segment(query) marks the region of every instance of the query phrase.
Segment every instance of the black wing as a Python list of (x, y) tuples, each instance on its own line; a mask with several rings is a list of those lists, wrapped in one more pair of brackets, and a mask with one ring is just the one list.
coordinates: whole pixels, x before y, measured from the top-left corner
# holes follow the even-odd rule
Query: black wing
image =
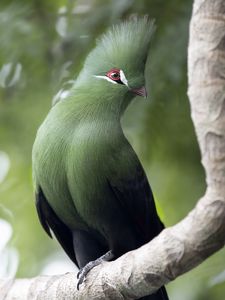
[(72, 231), (62, 222), (53, 210), (47, 201), (43, 192), (40, 187), (38, 191), (36, 194), (36, 207), (39, 219), (44, 229), (48, 235), (52, 238), (52, 235), (50, 229), (51, 229), (64, 250), (73, 262), (77, 265), (77, 263), (74, 251)]
[(113, 192), (118, 200), (120, 204), (122, 209), (124, 209), (124, 214), (128, 215), (129, 218), (135, 229), (138, 236), (140, 245), (141, 245), (149, 241), (157, 235), (163, 230), (164, 226), (157, 214), (153, 196), (151, 189), (144, 171), (141, 165), (139, 163), (134, 174), (130, 174), (129, 178), (119, 178), (109, 181), (109, 184)]

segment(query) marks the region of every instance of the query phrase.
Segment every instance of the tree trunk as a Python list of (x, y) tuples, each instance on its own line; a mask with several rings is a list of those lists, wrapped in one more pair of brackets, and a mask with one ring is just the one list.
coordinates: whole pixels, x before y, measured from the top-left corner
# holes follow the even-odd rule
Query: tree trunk
[(71, 273), (60, 276), (40, 276), (32, 279), (0, 280), (0, 299), (9, 300), (15, 299), (19, 300), (34, 299), (45, 300), (68, 299), (135, 299), (153, 292), (165, 284), (198, 265), (208, 257), (224, 246), (225, 240), (225, 4), (224, 0), (195, 0), (190, 27), (190, 39), (188, 53), (188, 66), (189, 88), (188, 93), (190, 100), (192, 117), (196, 131), (206, 175), (207, 189), (203, 198), (199, 200), (195, 208), (180, 222), (174, 226), (166, 229), (157, 237), (149, 243), (138, 249), (124, 255), (115, 261), (103, 264), (93, 269), (88, 276), (79, 293), (76, 289), (76, 275)]

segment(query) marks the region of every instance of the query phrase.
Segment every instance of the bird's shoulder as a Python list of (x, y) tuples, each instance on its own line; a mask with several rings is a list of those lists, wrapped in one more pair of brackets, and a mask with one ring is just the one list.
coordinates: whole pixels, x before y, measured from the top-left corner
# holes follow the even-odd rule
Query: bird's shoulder
[(141, 243), (147, 242), (156, 235), (163, 229), (163, 225), (158, 217), (151, 188), (144, 170), (136, 154), (131, 148), (128, 147), (120, 151), (121, 155), (117, 159), (114, 172), (111, 173), (108, 179), (108, 183), (111, 190), (118, 202), (118, 203), (128, 214), (133, 223), (137, 225), (137, 229), (140, 235), (140, 239)]
[(130, 144), (129, 143), (125, 138), (121, 138), (118, 145), (116, 149), (111, 155), (110, 159), (112, 162), (113, 167), (114, 165), (114, 172), (113, 172), (111, 177), (111, 181), (119, 184), (120, 182), (129, 180), (136, 177), (140, 172), (144, 174), (143, 169), (139, 159), (137, 155)]

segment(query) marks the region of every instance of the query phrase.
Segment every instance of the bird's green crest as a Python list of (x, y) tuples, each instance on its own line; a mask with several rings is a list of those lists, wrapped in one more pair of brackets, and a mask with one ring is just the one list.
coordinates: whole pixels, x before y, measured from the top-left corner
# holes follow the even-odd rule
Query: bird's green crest
[(90, 53), (85, 61), (83, 70), (79, 76), (78, 81), (81, 80), (86, 79), (88, 75), (102, 75), (109, 70), (113, 68), (118, 68), (123, 70), (127, 74), (137, 71), (143, 71), (148, 53), (150, 40), (155, 27), (153, 22), (144, 17), (131, 20), (115, 25), (104, 34), (102, 36), (97, 42), (96, 46)]

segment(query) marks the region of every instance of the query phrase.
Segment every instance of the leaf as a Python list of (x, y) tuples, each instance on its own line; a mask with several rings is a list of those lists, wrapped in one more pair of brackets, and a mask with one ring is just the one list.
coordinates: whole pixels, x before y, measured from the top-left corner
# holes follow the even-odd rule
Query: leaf
[(15, 66), (13, 63), (6, 63), (8, 64), (4, 64), (0, 71), (0, 86), (4, 88), (14, 86), (19, 80), (21, 76), (22, 69), (22, 65), (19, 63), (18, 62)]
[(212, 287), (216, 285), (221, 284), (225, 282), (225, 270), (223, 270), (223, 271), (212, 278), (211, 278), (209, 282), (209, 286)]
[(6, 246), (6, 245), (10, 239), (12, 235), (13, 229), (12, 231), (12, 226), (6, 221), (2, 219), (0, 219), (0, 233), (1, 231), (0, 240), (0, 253)]
[(9, 170), (10, 166), (10, 160), (8, 155), (4, 152), (0, 151), (0, 182), (1, 184), (4, 180)]

